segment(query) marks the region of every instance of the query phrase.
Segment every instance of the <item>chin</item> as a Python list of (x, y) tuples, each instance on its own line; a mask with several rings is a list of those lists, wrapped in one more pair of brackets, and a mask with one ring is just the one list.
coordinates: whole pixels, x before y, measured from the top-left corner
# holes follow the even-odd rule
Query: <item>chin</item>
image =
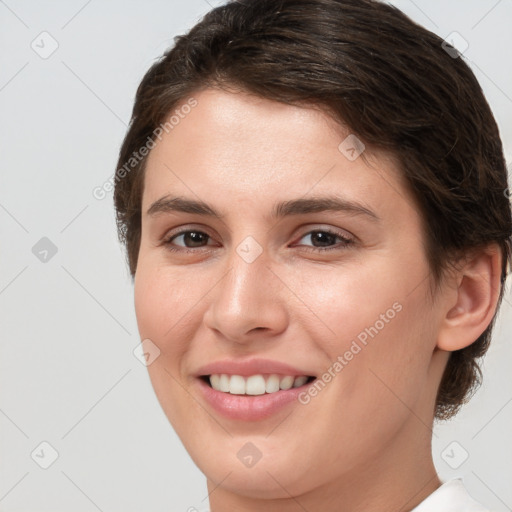
[[(307, 464), (305, 460), (297, 460), (291, 457), (290, 450), (286, 448), (286, 454), (283, 446), (272, 446), (268, 441), (265, 447), (265, 437), (245, 436), (230, 437), (222, 446), (212, 450), (213, 440), (207, 450), (202, 449), (203, 443), (194, 443), (194, 447), (185, 446), (196, 465), (209, 481), (210, 491), (219, 485), (226, 491), (247, 497), (271, 499), (289, 498), (289, 493), (296, 495), (304, 493), (307, 489), (307, 482), (311, 480), (311, 465)], [(259, 454), (255, 444), (259, 445), (262, 449)], [(297, 470), (302, 467), (306, 468), (302, 471)], [(256, 440), (252, 443), (251, 438)]]

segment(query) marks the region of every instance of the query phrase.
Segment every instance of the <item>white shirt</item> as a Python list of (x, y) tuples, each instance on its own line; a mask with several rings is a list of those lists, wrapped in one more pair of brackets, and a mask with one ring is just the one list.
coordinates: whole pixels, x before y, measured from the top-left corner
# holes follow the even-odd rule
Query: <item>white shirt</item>
[(410, 512), (490, 512), (490, 510), (473, 499), (467, 491), (463, 483), (462, 478), (454, 478), (444, 483), (416, 507)]

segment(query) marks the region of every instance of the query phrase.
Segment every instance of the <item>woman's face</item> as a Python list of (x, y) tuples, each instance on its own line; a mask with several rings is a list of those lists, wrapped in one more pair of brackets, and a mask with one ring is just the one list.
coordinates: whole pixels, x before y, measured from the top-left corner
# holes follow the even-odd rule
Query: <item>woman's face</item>
[[(393, 464), (402, 443), (428, 445), (437, 384), (446, 361), (435, 348), (441, 317), (440, 305), (428, 303), (429, 269), (423, 248), (419, 214), (402, 183), (391, 158), (363, 149), (352, 136), (319, 110), (294, 107), (247, 95), (208, 89), (194, 95), (193, 108), (178, 109), (180, 114), (148, 156), (142, 209), (142, 235), (135, 281), (135, 306), (140, 335), (156, 358), (147, 368), (160, 404), (194, 461), (210, 480), (233, 492), (250, 496), (289, 497), (362, 472), (381, 471)], [(215, 388), (206, 382), (212, 373)]]

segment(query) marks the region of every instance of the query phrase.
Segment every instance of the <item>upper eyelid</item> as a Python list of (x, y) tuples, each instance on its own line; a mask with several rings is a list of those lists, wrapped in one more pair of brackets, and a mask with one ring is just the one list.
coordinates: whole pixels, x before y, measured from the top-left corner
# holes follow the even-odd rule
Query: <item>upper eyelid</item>
[(345, 230), (338, 228), (310, 228), (303, 232), (299, 237), (299, 239), (305, 236), (315, 232), (323, 232), (328, 233), (341, 238), (348, 239), (355, 239), (354, 235), (351, 234)]
[(172, 230), (167, 230), (162, 237), (162, 241), (170, 240), (171, 239), (184, 234), (188, 232), (198, 232), (203, 233), (211, 238), (215, 237), (209, 232), (207, 228), (201, 227), (186, 226), (182, 228), (176, 228), (176, 231)]

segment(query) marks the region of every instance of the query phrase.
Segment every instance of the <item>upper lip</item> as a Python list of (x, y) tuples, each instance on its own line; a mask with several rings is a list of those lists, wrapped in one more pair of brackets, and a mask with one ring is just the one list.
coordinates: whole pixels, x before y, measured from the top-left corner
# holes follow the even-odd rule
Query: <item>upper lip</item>
[(257, 374), (278, 374), (288, 376), (313, 376), (315, 375), (307, 370), (297, 368), (285, 363), (264, 359), (254, 358), (252, 359), (241, 360), (229, 359), (212, 362), (201, 367), (197, 370), (196, 375), (201, 376), (216, 374), (224, 374), (245, 376), (249, 376)]

